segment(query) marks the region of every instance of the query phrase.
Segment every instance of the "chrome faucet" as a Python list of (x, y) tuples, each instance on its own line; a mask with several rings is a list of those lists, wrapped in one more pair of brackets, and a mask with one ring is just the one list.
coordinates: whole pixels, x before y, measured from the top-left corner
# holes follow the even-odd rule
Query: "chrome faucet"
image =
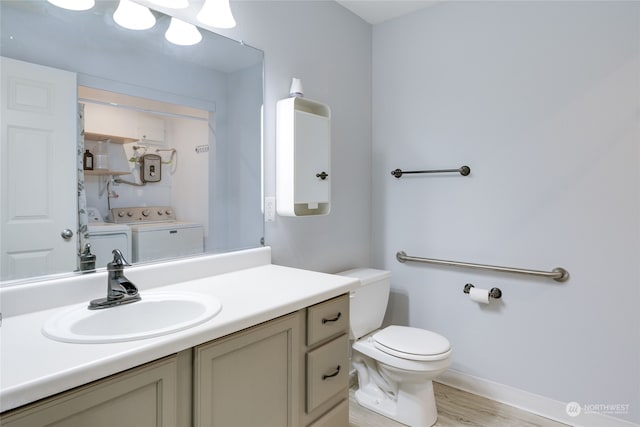
[(141, 300), (137, 287), (124, 276), (123, 271), (125, 266), (130, 266), (119, 249), (115, 249), (111, 252), (114, 256), (113, 261), (107, 264), (108, 279), (107, 290), (107, 297), (96, 299), (91, 301), (88, 308), (92, 310), (113, 307), (119, 305), (135, 302)]

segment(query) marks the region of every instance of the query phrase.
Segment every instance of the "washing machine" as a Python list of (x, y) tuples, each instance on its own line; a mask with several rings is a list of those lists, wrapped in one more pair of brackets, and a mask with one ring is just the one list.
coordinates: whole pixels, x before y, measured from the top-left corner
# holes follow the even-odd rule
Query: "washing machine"
[(131, 262), (132, 256), (132, 236), (130, 227), (125, 224), (118, 224), (105, 222), (98, 209), (90, 207), (87, 210), (89, 219), (88, 224), (88, 238), (87, 243), (91, 243), (91, 251), (96, 257), (96, 268), (101, 268), (106, 267), (107, 263), (111, 262), (113, 258), (112, 251), (115, 249), (119, 249), (127, 260)]
[(133, 262), (141, 262), (187, 256), (200, 254), (204, 252), (204, 229), (202, 225), (197, 223), (178, 221), (172, 208), (167, 206), (153, 206), (151, 207), (112, 208), (111, 215), (115, 222), (125, 223), (131, 228), (132, 250), (132, 256)]

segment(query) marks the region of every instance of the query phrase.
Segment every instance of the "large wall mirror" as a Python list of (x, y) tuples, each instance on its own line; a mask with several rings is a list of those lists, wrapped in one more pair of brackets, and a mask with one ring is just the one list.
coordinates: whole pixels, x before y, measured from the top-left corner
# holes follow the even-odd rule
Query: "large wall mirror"
[(263, 233), (261, 202), (261, 113), (263, 98), (263, 53), (259, 50), (199, 28), (203, 41), (193, 46), (178, 46), (167, 41), (164, 36), (171, 18), (155, 10), (156, 26), (143, 32), (124, 29), (112, 20), (118, 1), (100, 0), (91, 11), (67, 11), (43, 1), (1, 1), (0, 6), (2, 73), (2, 148), (0, 166), (0, 240), (1, 246), (0, 285), (10, 285), (62, 275), (77, 274), (91, 265), (92, 257), (82, 257), (88, 244), (97, 269), (106, 267), (112, 249), (121, 249), (132, 263), (157, 262), (178, 257), (224, 252), (260, 246)]

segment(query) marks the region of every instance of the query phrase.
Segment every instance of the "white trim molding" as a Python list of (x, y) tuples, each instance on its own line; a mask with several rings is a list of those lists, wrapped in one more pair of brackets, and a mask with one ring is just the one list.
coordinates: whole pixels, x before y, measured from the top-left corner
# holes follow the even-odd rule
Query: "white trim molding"
[(448, 370), (435, 380), (443, 384), (505, 404), (556, 421), (577, 427), (601, 427), (605, 425), (609, 427), (640, 427), (638, 424), (608, 415), (596, 412), (585, 413), (576, 403), (577, 415), (569, 415), (568, 407), (573, 403), (562, 402), (491, 381), (454, 370)]

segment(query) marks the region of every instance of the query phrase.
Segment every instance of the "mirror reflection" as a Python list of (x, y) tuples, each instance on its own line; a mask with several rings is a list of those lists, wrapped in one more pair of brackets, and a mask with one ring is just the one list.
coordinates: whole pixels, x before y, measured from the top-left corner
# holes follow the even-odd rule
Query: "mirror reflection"
[(91, 11), (67, 11), (43, 1), (1, 1), (2, 106), (2, 149), (0, 198), (1, 244), (0, 283), (7, 284), (106, 266), (113, 249), (120, 249), (130, 263), (153, 262), (180, 257), (260, 246), (263, 229), (260, 195), (261, 185), (261, 110), (263, 90), (263, 52), (199, 28), (203, 40), (192, 46), (180, 46), (168, 42), (164, 35), (172, 19), (154, 10), (156, 25), (145, 32), (123, 29), (112, 20), (117, 1), (99, 1)]

